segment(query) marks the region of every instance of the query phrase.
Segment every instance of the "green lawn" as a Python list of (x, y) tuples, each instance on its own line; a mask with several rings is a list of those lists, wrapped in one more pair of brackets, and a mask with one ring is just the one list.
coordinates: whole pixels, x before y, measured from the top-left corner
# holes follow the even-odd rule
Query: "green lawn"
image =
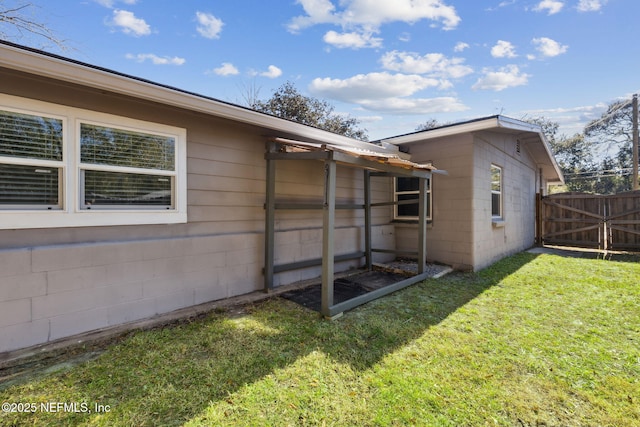
[[(37, 412), (17, 414), (0, 413), (0, 425), (72, 425), (145, 426), (168, 425), (207, 426), (296, 426), (300, 425), (355, 426), (419, 425), (432, 426), (640, 426), (640, 259), (608, 261), (523, 253), (506, 259), (477, 274), (454, 273), (437, 280), (429, 280), (353, 310), (334, 322), (321, 320), (318, 314), (278, 298), (244, 308), (242, 315), (217, 312), (188, 323), (129, 335), (97, 358), (71, 368), (0, 388), (0, 401), (37, 405)], [(44, 412), (39, 405), (44, 402), (80, 403), (77, 408), (52, 406), (60, 412)], [(95, 404), (105, 405), (96, 413)]]

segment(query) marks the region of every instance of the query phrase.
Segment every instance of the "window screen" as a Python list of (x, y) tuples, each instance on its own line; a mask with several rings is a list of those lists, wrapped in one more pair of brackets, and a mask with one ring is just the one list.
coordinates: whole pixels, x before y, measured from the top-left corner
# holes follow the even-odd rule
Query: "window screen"
[(63, 158), (63, 120), (8, 111), (0, 110), (0, 203), (4, 208), (49, 209), (60, 207), (60, 202), (61, 167), (56, 167)]
[(83, 174), (84, 190), (83, 194), (84, 204), (87, 208), (94, 206), (133, 206), (138, 205), (164, 207), (169, 208), (172, 204), (172, 178), (164, 176), (85, 170)]
[(171, 137), (82, 123), (80, 127), (81, 141), (81, 177), (83, 189), (81, 203), (82, 209), (109, 208), (131, 209), (136, 207), (147, 208), (171, 208), (174, 204), (174, 193), (173, 188), (175, 165), (175, 139)]
[(118, 166), (171, 171), (175, 170), (175, 142), (174, 138), (87, 124), (82, 123), (81, 128), (81, 162), (98, 165)]

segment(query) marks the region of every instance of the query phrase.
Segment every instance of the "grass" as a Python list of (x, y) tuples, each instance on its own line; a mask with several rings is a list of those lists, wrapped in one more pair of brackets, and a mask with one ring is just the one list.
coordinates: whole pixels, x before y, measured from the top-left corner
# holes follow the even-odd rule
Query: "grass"
[[(219, 312), (172, 327), (132, 334), (94, 359), (72, 368), (36, 377), (0, 389), (0, 402), (39, 403), (43, 402), (86, 403), (91, 413), (60, 412), (0, 413), (0, 425), (211, 426), (303, 426), (307, 425), (360, 426), (418, 425), (433, 426), (640, 426), (640, 259), (630, 258), (621, 262), (523, 253), (512, 256), (476, 274), (455, 273), (436, 280), (429, 280), (353, 310), (334, 322), (320, 320), (317, 314), (279, 298), (246, 307), (241, 315)], [(94, 404), (109, 405), (110, 412), (94, 412)]]

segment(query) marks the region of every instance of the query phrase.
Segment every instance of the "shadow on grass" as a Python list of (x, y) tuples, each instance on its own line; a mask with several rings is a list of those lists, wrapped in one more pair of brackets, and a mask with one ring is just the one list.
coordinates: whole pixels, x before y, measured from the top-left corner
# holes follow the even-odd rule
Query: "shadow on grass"
[(231, 316), (223, 312), (217, 312), (192, 322), (156, 330), (137, 333), (112, 347), (99, 358), (69, 371), (30, 381), (0, 392), (0, 400), (11, 402), (87, 402), (91, 409), (95, 403), (109, 406), (111, 412), (99, 414), (65, 412), (25, 414), (0, 414), (0, 425), (76, 425), (80, 424), (131, 425), (179, 425), (199, 415), (212, 403), (225, 399), (245, 385), (253, 383), (278, 370), (287, 367), (313, 352), (322, 352), (337, 362), (349, 365), (357, 373), (368, 369), (388, 354), (418, 338), (431, 327), (440, 323), (452, 313), (537, 257), (535, 254), (522, 253), (505, 259), (478, 273), (453, 273), (440, 279), (431, 279), (360, 307), (331, 322), (320, 319), (317, 313), (285, 300), (276, 298), (245, 308), (242, 315)]

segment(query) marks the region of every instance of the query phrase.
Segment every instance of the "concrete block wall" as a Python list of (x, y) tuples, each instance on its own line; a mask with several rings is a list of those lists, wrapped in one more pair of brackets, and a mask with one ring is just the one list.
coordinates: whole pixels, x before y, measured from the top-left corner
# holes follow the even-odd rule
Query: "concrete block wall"
[[(535, 238), (535, 214), (536, 168), (535, 163), (526, 151), (516, 152), (516, 136), (502, 133), (486, 133), (476, 136), (474, 147), (474, 204), (473, 208), (475, 268), (480, 269), (506, 256), (523, 250), (533, 245)], [(492, 164), (502, 167), (503, 190), (503, 223), (494, 225), (491, 216), (491, 179), (490, 168)]]
[[(263, 288), (264, 242), (262, 233), (254, 233), (113, 243), (69, 244), (0, 251), (0, 353), (47, 342), (81, 333), (143, 319), (198, 304), (253, 292)], [(319, 257), (321, 253), (322, 229), (307, 229), (276, 233), (276, 263), (284, 263)], [(360, 227), (348, 227), (336, 232), (336, 253), (348, 253), (363, 249), (363, 233)], [(321, 268), (315, 267), (276, 275), (276, 286), (320, 276)], [(390, 249), (395, 245), (392, 225), (373, 228), (373, 240), (376, 247)], [(336, 264), (336, 271), (358, 267), (358, 260)]]
[[(214, 236), (212, 237), (151, 240), (134, 242), (87, 244), (73, 244), (0, 251), (0, 321), (0, 352), (21, 348), (89, 331), (145, 318), (193, 305), (251, 291), (256, 288), (255, 276), (260, 244), (262, 237), (258, 235)], [(233, 265), (227, 264), (231, 258), (235, 261)], [(246, 264), (240, 263), (240, 253)]]
[[(412, 144), (409, 148), (413, 160), (417, 162), (433, 162), (439, 169), (447, 171), (447, 175), (434, 174), (432, 181), (433, 218), (427, 229), (427, 260), (441, 262), (462, 270), (469, 270), (473, 268), (472, 226), (471, 198), (472, 200), (473, 140), (471, 135), (462, 135), (454, 137), (430, 140)], [(396, 222), (396, 245), (399, 250), (416, 251), (417, 245), (417, 224), (402, 222)]]

